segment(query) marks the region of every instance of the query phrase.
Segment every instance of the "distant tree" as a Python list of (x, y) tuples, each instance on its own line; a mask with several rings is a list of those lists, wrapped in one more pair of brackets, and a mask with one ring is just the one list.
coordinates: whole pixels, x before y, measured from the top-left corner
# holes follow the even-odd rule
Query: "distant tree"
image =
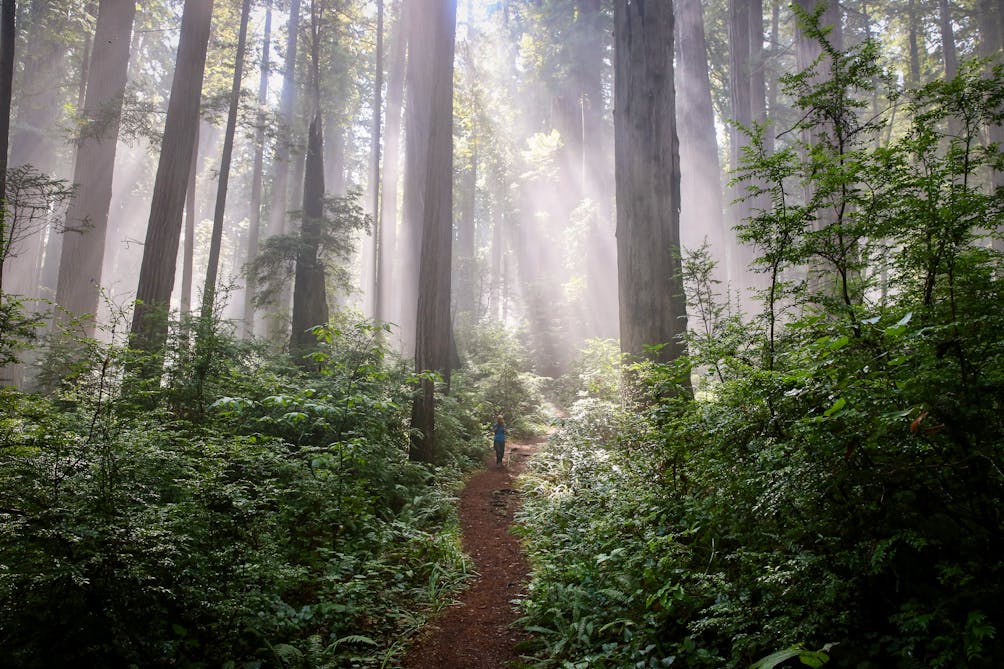
[[(266, 120), (265, 111), (267, 103), (271, 42), (272, 6), (271, 0), (267, 0), (258, 95), (258, 109), (254, 139), (254, 152), (251, 188), (251, 207), (246, 257), (246, 265), (250, 266), (257, 257), (260, 237), (264, 149)], [(254, 272), (247, 272), (246, 277), (242, 331), (245, 337), (254, 336), (255, 324), (254, 295), (256, 291)]]
[[(15, 51), (16, 27), (16, 5), (14, 0), (3, 0), (0, 4), (0, 236), (9, 252), (10, 245), (5, 241), (13, 236), (15, 228), (7, 215), (8, 200), (7, 187), (7, 177), (10, 119)], [(3, 295), (2, 277), (3, 264), (7, 254), (0, 255), (0, 299)]]
[[(384, 0), (377, 0), (377, 19), (376, 30), (373, 116), (371, 136), (371, 171), (370, 186), (372, 201), (372, 213), (374, 220), (379, 221), (381, 200), (380, 187), (380, 176), (382, 108), (383, 64)], [(381, 299), (382, 281), (381, 247), (382, 241), (381, 225), (375, 225), (373, 230), (372, 281), (369, 287), (372, 303), (371, 312), (374, 318), (379, 318), (378, 314), (382, 311)]]
[(250, 12), (251, 0), (243, 0), (238, 39), (229, 104), (229, 108), (220, 164), (213, 225), (211, 237), (208, 263), (203, 295), (201, 317), (204, 322), (208, 322), (212, 316), (215, 300), (218, 269), (232, 158), (245, 56), (248, 24)]
[(680, 198), (680, 168), (676, 121), (673, 55), (673, 8), (671, 3), (615, 0), (615, 57), (614, 104), (618, 274), (619, 278), (621, 351), (632, 355), (671, 362), (685, 352), (680, 336), (686, 332), (686, 305), (681, 268), (679, 226)]
[(376, 224), (380, 231), (380, 257), (379, 262), (382, 284), (380, 290), (379, 308), (374, 315), (379, 321), (401, 320), (400, 303), (392, 301), (392, 296), (398, 293), (391, 287), (397, 284), (401, 270), (394, 262), (398, 244), (397, 229), (398, 199), (400, 175), (401, 135), (407, 44), (406, 8), (411, 4), (402, 0), (397, 0), (397, 16), (392, 33), (392, 47), (387, 82), (387, 96), (383, 169), (381, 177), (381, 201)]
[[(201, 94), (214, 0), (186, 0), (183, 13), (175, 69), (152, 200), (136, 297), (137, 301), (131, 329), (134, 345), (153, 354), (163, 346), (167, 333), (166, 315), (174, 282), (183, 211), (197, 129)], [(144, 372), (151, 375), (159, 373), (159, 369), (148, 369)]]
[[(287, 232), (288, 198), (290, 183), (291, 146), (293, 141), (294, 106), (296, 97), (296, 64), (297, 58), (301, 0), (291, 0), (287, 23), (282, 86), (280, 95), (279, 114), (275, 153), (273, 164), (273, 178), (268, 230), (268, 236), (281, 235)], [(276, 312), (269, 322), (269, 337), (272, 341), (279, 342), (287, 336), (288, 301), (279, 298), (275, 306)]]
[[(409, 211), (421, 213), (421, 238), (415, 345), (415, 365), (417, 372), (438, 372), (449, 385), (452, 346), (451, 317), (451, 293), (453, 153), (453, 67), (456, 18), (456, 0), (422, 0), (411, 14), (413, 28), (409, 58), (410, 116), (409, 134), (416, 133), (415, 142), (409, 141), (409, 150), (419, 155), (409, 155), (407, 179), (412, 186), (407, 192), (418, 201), (409, 202)], [(435, 423), (435, 384), (432, 378), (424, 377), (415, 398), (412, 414), (412, 427), (418, 431), (412, 442), (411, 459), (429, 462), (437, 458)]]
[[(724, 258), (726, 246), (726, 230), (723, 216), (721, 174), (713, 108), (703, 11), (700, 0), (679, 0), (676, 11), (676, 32), (678, 55), (677, 120), (679, 127), (681, 163), (689, 167), (681, 173), (681, 234), (685, 242), (689, 237), (698, 247), (704, 238), (720, 260)], [(717, 278), (722, 282), (725, 278), (725, 263), (719, 260)]]
[(305, 358), (316, 346), (316, 339), (311, 331), (313, 327), (325, 324), (329, 317), (324, 264), (319, 253), (321, 238), (321, 222), (324, 215), (324, 148), (322, 118), (320, 106), (320, 28), (323, 12), (316, 0), (311, 0), (310, 12), (311, 58), (310, 84), (312, 95), (303, 188), (303, 198), (300, 245), (296, 260), (290, 344), (289, 349), (297, 362), (307, 366), (313, 365)]
[[(136, 7), (135, 0), (102, 0), (99, 5), (81, 123), (78, 136), (73, 178), (80, 188), (68, 211), (57, 283), (56, 302), (70, 314), (80, 316), (97, 314), (109, 212), (112, 196), (112, 184), (121, 113), (128, 73), (131, 40)], [(93, 319), (83, 321), (86, 333), (92, 336), (95, 323)]]

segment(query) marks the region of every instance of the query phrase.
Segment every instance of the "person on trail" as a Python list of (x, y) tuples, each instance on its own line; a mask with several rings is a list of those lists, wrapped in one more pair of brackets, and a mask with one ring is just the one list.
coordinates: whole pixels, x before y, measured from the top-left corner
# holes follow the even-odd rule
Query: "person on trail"
[(502, 415), (498, 415), (495, 423), (492, 427), (492, 431), (494, 435), (494, 448), (496, 456), (496, 465), (501, 466), (503, 461), (503, 457), (505, 449), (506, 432), (504, 419)]

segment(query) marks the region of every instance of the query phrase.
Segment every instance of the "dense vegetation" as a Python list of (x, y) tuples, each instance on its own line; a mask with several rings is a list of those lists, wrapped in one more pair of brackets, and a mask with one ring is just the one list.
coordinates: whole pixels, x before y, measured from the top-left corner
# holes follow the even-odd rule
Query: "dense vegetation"
[[(88, 358), (67, 358), (54, 348), (46, 358), (58, 383), (46, 396), (3, 391), (0, 410), (0, 638), (7, 667), (81, 666), (381, 666), (402, 649), (430, 612), (443, 605), (464, 580), (469, 563), (460, 550), (452, 493), (463, 472), (484, 453), (483, 424), (498, 406), (488, 399), (483, 417), (456, 402), (445, 407), (440, 429), (442, 466), (434, 467), (409, 462), (407, 418), (414, 379), (385, 349), (382, 330), (360, 321), (319, 328), (318, 372), (307, 374), (219, 331), (195, 347), (182, 327), (172, 339), (165, 382), (148, 384), (129, 373), (136, 351), (86, 340)], [(478, 376), (472, 372), (469, 388), (456, 379), (455, 394), (477, 398)]]
[[(740, 178), (753, 198), (768, 198), (741, 229), (761, 255), (763, 311), (746, 325), (730, 311), (706, 253), (693, 253), (685, 263), (691, 309), (690, 357), (673, 365), (632, 366), (633, 400), (625, 411), (617, 390), (594, 379), (618, 377), (609, 368), (617, 353), (587, 352), (581, 364), (581, 396), (529, 476), (522, 523), (534, 569), (523, 620), (537, 634), (537, 667), (772, 667), (783, 662), (846, 667), (997, 667), (1004, 663), (1002, 563), (1004, 466), (1004, 277), (1001, 258), (986, 242), (1000, 233), (1004, 194), (985, 188), (987, 172), (1004, 167), (1000, 147), (979, 142), (983, 126), (1001, 122), (1004, 77), (980, 78), (976, 67), (964, 67), (956, 79), (904, 92), (885, 87), (872, 43), (839, 53), (816, 31), (826, 47), (826, 78), (807, 72), (784, 78), (802, 119), (789, 135), (797, 138), (770, 156), (762, 148), (765, 129), (755, 128)], [(881, 119), (858, 120), (874, 86), (909, 110), (910, 125), (886, 143), (874, 139), (888, 130)], [(686, 389), (691, 370), (700, 381), (692, 398)]]

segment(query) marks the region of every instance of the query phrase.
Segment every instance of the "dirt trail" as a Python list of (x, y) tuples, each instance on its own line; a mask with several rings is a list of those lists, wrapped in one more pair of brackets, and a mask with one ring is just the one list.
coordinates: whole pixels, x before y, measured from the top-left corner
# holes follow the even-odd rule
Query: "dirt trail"
[(533, 445), (513, 444), (506, 456), (509, 464), (496, 468), (493, 453), (487, 468), (471, 479), (460, 495), (460, 514), (464, 549), (473, 559), (478, 577), (464, 593), (460, 602), (444, 611), (430, 623), (426, 631), (403, 660), (404, 669), (502, 669), (519, 658), (515, 646), (524, 636), (511, 626), (518, 616), (511, 602), (522, 590), (529, 569), (517, 539), (509, 532), (519, 501), (514, 488), (514, 479), (522, 470), (529, 455), (537, 448)]

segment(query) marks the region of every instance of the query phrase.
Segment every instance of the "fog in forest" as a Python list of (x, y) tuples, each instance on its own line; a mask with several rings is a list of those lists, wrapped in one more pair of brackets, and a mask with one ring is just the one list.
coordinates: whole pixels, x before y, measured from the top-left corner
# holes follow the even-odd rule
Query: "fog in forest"
[[(615, 235), (612, 8), (599, 0), (556, 2), (460, 0), (453, 57), (452, 320), (455, 329), (491, 321), (520, 333), (540, 374), (560, 375), (585, 339), (618, 337), (617, 249)], [(297, 2), (296, 41), (290, 40), (290, 2), (252, 3), (219, 260), (217, 310), (240, 333), (252, 332), (282, 345), (289, 335), (294, 259), (287, 257), (259, 270), (263, 277), (287, 281), (252, 310), (247, 306), (247, 264), (275, 233), (296, 233), (302, 216), (307, 127), (316, 105), (323, 133), (324, 197), (348, 197), (369, 220), (334, 221), (344, 229), (325, 257), (328, 305), (333, 312), (346, 311), (394, 324), (392, 337), (406, 357), (413, 350), (421, 223), (408, 203), (408, 131), (416, 116), (411, 94), (427, 84), (408, 68), (410, 23), (402, 2), (367, 3), (344, 0), (313, 17), (307, 2)], [(714, 291), (732, 309), (752, 318), (757, 309), (751, 291), (763, 282), (750, 268), (754, 250), (737, 241), (734, 226), (765, 203), (741, 200), (745, 186), (729, 184), (747, 141), (736, 124), (766, 123), (768, 142), (783, 145), (793, 112), (778, 79), (797, 65), (795, 18), (789, 6), (682, 0), (677, 4), (674, 75), (680, 175), (680, 241), (684, 255), (705, 245), (716, 263)], [(4, 289), (27, 298), (36, 313), (71, 304), (55, 294), (63, 238), (105, 235), (100, 275), (75, 281), (100, 291), (96, 335), (103, 339), (126, 326), (136, 294), (178, 42), (181, 2), (143, 4), (118, 40), (128, 40), (127, 80), (114, 133), (91, 141), (116, 145), (107, 224), (71, 220), (70, 196), (51, 202), (45, 217), (19, 238), (4, 269)], [(25, 164), (72, 184), (76, 134), (107, 131), (98, 117), (112, 114), (107, 99), (84, 121), (86, 83), (113, 77), (91, 41), (98, 14), (78, 8), (66, 10), (80, 20), (70, 38), (46, 36), (61, 19), (31, 5), (22, 11), (22, 49), (15, 80), (10, 166)], [(198, 123), (196, 152), (169, 306), (176, 314), (197, 313), (206, 276), (240, 7), (221, 1), (213, 14)], [(869, 20), (869, 5), (850, 3), (839, 37), (847, 45), (882, 32), (888, 61), (901, 80), (936, 76), (942, 51), (936, 33), (916, 33), (920, 17), (892, 13)], [(959, 12), (952, 23), (961, 49), (972, 51), (978, 24)], [(380, 106), (375, 117), (377, 14), (380, 18)], [(261, 202), (254, 236), (250, 234), (254, 202)], [(379, 203), (379, 231), (374, 235), (374, 203)], [(312, 70), (317, 69), (316, 102), (311, 91)], [(381, 132), (374, 154), (374, 122)]]

